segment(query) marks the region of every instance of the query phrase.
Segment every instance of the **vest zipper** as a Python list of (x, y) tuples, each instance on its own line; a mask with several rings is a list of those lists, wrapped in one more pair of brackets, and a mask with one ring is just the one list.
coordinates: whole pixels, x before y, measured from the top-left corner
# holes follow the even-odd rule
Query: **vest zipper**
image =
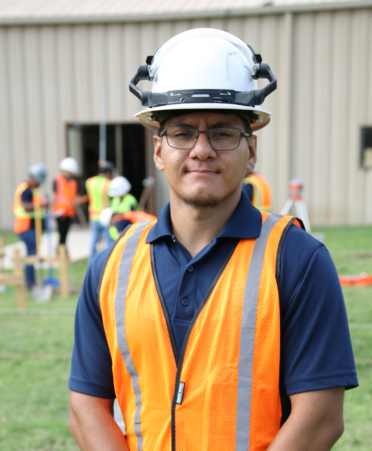
[[(232, 255), (237, 245), (240, 240), (238, 238), (234, 244), (233, 244), (231, 249), (225, 260), (221, 266), (218, 272), (202, 302), (195, 314), (190, 324), (185, 337), (180, 355), (178, 361), (174, 395), (172, 403), (171, 414), (171, 424), (172, 446), (172, 451), (176, 451), (175, 417), (175, 411), (177, 403), (177, 399), (179, 388), (181, 382), (180, 379), (182, 371), (182, 367), (185, 353), (187, 346), (188, 340), (191, 333), (193, 327), (200, 313), (203, 309), (206, 303), (226, 266)], [(171, 327), (170, 329), (174, 340), (173, 333)], [(169, 322), (169, 318), (167, 314), (168, 320)], [(155, 266), (153, 264), (153, 269)]]

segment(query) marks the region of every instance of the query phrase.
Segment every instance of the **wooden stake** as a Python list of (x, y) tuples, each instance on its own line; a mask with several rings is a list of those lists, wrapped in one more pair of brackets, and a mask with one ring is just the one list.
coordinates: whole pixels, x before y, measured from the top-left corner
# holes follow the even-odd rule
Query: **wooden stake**
[(64, 299), (66, 299), (69, 295), (68, 273), (67, 264), (67, 255), (65, 246), (66, 245), (60, 244), (58, 248), (59, 265), (60, 287), (60, 296)]
[(41, 208), (39, 201), (39, 196), (38, 191), (36, 188), (33, 190), (34, 210), (35, 227), (36, 237), (36, 247), (37, 255), (41, 255), (41, 243), (42, 229)]

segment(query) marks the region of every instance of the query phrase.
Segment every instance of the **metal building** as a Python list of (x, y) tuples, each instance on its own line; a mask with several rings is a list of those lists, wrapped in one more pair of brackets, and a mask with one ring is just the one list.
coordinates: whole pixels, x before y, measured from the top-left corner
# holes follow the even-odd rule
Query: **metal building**
[[(85, 175), (91, 175), (96, 163), (101, 94), (105, 91), (109, 159), (115, 162), (139, 192), (141, 178), (153, 172), (151, 134), (144, 130), (132, 116), (140, 109), (139, 101), (128, 91), (128, 82), (138, 65), (160, 45), (179, 32), (198, 27), (212, 27), (229, 31), (251, 45), (270, 65), (278, 80), (278, 90), (266, 100), (264, 106), (273, 113), (272, 124), (258, 133), (259, 153), (258, 169), (269, 181), (273, 190), (274, 211), (280, 211), (287, 197), (287, 183), (296, 176), (305, 182), (305, 197), (312, 224), (372, 224), (372, 1), (306, 0), (208, 0), (196, 2), (181, 0), (148, 1), (60, 0), (56, 3), (45, 0), (0, 0), (0, 229), (11, 229), (13, 220), (12, 198), (15, 188), (26, 175), (27, 166), (37, 162), (45, 162), (51, 175), (57, 173), (59, 161), (68, 154), (77, 158)], [(159, 210), (168, 198), (168, 189), (163, 174), (156, 173), (155, 212)]]

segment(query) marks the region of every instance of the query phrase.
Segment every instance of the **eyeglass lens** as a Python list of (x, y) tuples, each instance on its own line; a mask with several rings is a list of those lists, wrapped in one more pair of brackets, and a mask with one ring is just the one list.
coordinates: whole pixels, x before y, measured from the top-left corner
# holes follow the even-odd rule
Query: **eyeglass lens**
[[(209, 130), (207, 134), (211, 147), (215, 150), (233, 150), (239, 146), (241, 137), (241, 132), (239, 129), (227, 127), (223, 127), (219, 128), (214, 128)], [(195, 146), (199, 133), (198, 129), (193, 127), (177, 126), (171, 126), (166, 129), (166, 135), (169, 146), (184, 150), (190, 150)]]

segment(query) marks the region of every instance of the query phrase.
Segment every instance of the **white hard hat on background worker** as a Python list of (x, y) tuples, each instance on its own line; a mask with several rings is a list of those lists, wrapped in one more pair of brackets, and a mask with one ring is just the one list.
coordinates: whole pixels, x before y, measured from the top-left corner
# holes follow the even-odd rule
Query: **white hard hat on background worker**
[(122, 196), (128, 193), (131, 189), (131, 185), (129, 181), (126, 178), (122, 176), (118, 176), (113, 179), (110, 185), (110, 188), (108, 192), (109, 196), (113, 198), (116, 197)]
[(79, 173), (79, 169), (77, 161), (73, 158), (71, 157), (67, 157), (62, 160), (59, 166), (60, 169), (64, 171), (66, 171), (74, 175), (78, 175)]

